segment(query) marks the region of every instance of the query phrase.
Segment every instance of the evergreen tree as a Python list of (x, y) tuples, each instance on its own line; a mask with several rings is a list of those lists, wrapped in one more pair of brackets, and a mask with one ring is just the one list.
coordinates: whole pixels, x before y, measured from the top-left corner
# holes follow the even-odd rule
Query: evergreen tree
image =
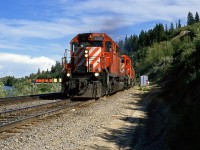
[(163, 24), (159, 23), (161, 24), (156, 24), (156, 26), (154, 28), (155, 34), (155, 38), (157, 42), (159, 42), (163, 40), (164, 36), (164, 28)]
[(174, 26), (174, 25), (171, 21), (170, 27), (168, 32), (168, 36), (172, 36), (174, 33), (174, 29), (175, 31)]
[(140, 33), (139, 38), (139, 46), (145, 46), (145, 31), (143, 29)]
[(170, 27), (170, 31), (174, 31), (174, 25), (171, 21)]
[(39, 67), (38, 70), (37, 74), (38, 76), (41, 72)]
[(167, 40), (167, 36), (168, 38), (170, 34), (169, 29), (167, 24), (166, 23), (164, 33), (165, 33), (165, 37)]
[(179, 18), (178, 23), (178, 28), (182, 27), (181, 26), (181, 20)]
[(56, 63), (54, 67), (52, 66), (51, 70), (52, 68), (51, 72), (53, 77), (55, 78), (59, 78), (61, 75), (62, 70), (62, 66), (60, 62), (56, 61)]
[(130, 50), (130, 52), (132, 52), (134, 48), (134, 46), (133, 35), (131, 33), (131, 36), (129, 38)]
[(126, 53), (127, 51), (127, 53), (131, 51), (129, 39), (127, 36), (127, 34), (125, 38), (124, 49)]
[(192, 25), (195, 21), (193, 17), (193, 15), (190, 11), (188, 14), (187, 21), (187, 25)]
[(120, 40), (116, 43), (118, 43), (119, 48), (121, 52), (124, 52), (124, 41), (122, 40)]
[(166, 23), (165, 28), (165, 32), (168, 32), (168, 27)]
[(150, 44), (151, 45), (154, 43), (155, 39), (155, 35), (153, 30), (151, 28), (148, 32), (149, 36)]
[(136, 51), (138, 50), (138, 45), (139, 37), (136, 35), (134, 35), (132, 40), (133, 44), (133, 49), (131, 50)]
[(29, 77), (30, 79), (34, 79), (35, 78), (35, 74), (33, 73), (31, 73)]
[(7, 86), (13, 86), (13, 85), (16, 81), (15, 77), (13, 76), (7, 76), (3, 78), (3, 84)]
[(198, 12), (196, 12), (195, 17), (195, 22), (199, 22), (200, 21)]

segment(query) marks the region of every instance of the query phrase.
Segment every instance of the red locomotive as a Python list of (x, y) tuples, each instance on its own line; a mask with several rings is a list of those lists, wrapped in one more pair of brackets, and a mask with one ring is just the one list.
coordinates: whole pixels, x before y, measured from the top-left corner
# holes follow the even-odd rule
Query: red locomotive
[(134, 85), (135, 77), (135, 73), (132, 67), (133, 65), (131, 59), (127, 55), (123, 55), (120, 53), (118, 45), (107, 35), (104, 33), (86, 33), (82, 34), (78, 34), (71, 40), (70, 45), (70, 57), (67, 56), (67, 52), (66, 50), (65, 55), (62, 59), (62, 63), (64, 70), (62, 81), (62, 92), (66, 94), (71, 97), (78, 98), (78, 97), (87, 98), (98, 98), (104, 95), (113, 93), (120, 90), (128, 88)]

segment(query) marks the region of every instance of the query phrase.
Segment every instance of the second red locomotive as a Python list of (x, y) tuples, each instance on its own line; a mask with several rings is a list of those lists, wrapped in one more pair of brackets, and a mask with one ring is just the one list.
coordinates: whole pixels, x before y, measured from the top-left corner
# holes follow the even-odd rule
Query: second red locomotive
[(120, 90), (128, 88), (134, 85), (135, 77), (135, 73), (132, 67), (133, 63), (130, 58), (126, 55), (122, 55), (117, 44), (110, 37), (104, 33), (85, 33), (83, 34), (78, 34), (71, 40), (70, 45), (70, 56), (67, 56), (67, 52), (66, 50), (65, 55), (62, 59), (62, 63), (64, 71), (62, 81), (62, 92), (66, 94), (71, 97), (76, 98), (80, 97), (85, 98), (98, 98), (104, 95), (113, 93)]

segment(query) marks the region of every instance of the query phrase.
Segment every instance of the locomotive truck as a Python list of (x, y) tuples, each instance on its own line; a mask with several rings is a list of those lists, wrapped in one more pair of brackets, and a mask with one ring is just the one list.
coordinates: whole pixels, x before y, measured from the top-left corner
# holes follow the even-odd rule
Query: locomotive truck
[(66, 95), (72, 98), (98, 98), (104, 96), (102, 95), (107, 95), (111, 94), (120, 90), (126, 89), (134, 86), (135, 78), (135, 72), (133, 68), (133, 63), (131, 59), (126, 55), (122, 55), (116, 42), (113, 41), (107, 34), (103, 33), (85, 33), (83, 34), (78, 34), (71, 40), (70, 44), (70, 48), (69, 52), (66, 50), (63, 58), (62, 59), (63, 72), (62, 83), (62, 92)]

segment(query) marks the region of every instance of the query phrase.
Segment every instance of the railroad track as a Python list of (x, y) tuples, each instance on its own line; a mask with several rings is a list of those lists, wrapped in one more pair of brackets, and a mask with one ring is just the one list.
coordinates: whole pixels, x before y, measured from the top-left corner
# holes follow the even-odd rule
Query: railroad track
[(12, 97), (0, 98), (0, 105), (10, 104), (14, 103), (18, 103), (30, 101), (35, 100), (43, 100), (41, 99), (45, 100), (43, 99), (47, 100), (52, 99), (50, 100), (55, 99), (64, 99), (66, 98), (63, 94), (59, 92), (60, 93), (50, 93), (44, 94), (30, 95), (24, 96)]
[(69, 100), (59, 100), (61, 101), (56, 101), (51, 103), (38, 105), (34, 106), (17, 109), (4, 111), (0, 113), (0, 132), (3, 132), (8, 130), (28, 123), (36, 120), (39, 119), (54, 115), (62, 113), (66, 111), (72, 110), (74, 108), (79, 108), (84, 107), (92, 102), (90, 101), (83, 101), (85, 102), (77, 101), (73, 101), (73, 102)]

